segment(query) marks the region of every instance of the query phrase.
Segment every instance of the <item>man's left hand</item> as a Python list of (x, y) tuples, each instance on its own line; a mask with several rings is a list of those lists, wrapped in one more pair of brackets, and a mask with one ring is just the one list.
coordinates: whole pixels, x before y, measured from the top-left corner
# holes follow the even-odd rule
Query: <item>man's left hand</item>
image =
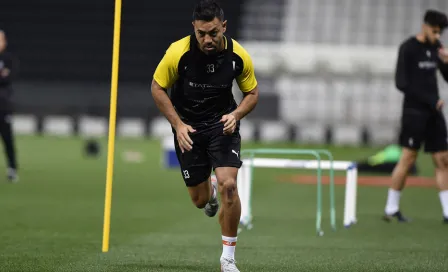
[(224, 134), (229, 135), (233, 134), (236, 128), (236, 119), (234, 115), (232, 114), (226, 114), (228, 115), (223, 115), (221, 120), (219, 121), (223, 123), (224, 123), (224, 128), (223, 130)]
[(448, 51), (442, 48), (440, 48), (438, 53), (439, 57), (442, 61), (444, 63), (448, 63)]

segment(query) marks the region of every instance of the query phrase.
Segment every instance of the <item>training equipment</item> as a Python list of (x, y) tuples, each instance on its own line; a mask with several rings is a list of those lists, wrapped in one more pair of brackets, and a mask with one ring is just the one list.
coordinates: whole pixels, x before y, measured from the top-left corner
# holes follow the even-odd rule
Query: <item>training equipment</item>
[[(366, 172), (369, 173), (382, 173), (390, 175), (399, 161), (401, 156), (402, 150), (401, 146), (393, 144), (387, 146), (373, 155), (361, 160), (358, 160), (357, 163), (358, 173)], [(413, 163), (409, 171), (410, 174), (417, 175), (418, 173), (418, 168), (416, 163)]]
[[(253, 228), (252, 219), (252, 208), (251, 204), (253, 180), (253, 173), (255, 168), (281, 168), (304, 169), (316, 169), (317, 190), (316, 232), (319, 237), (323, 235), (321, 222), (322, 212), (322, 169), (329, 170), (330, 174), (330, 217), (332, 230), (336, 230), (336, 218), (334, 190), (334, 170), (341, 171), (346, 171), (346, 184), (344, 214), (344, 218), (343, 223), (345, 227), (349, 227), (356, 222), (356, 203), (357, 181), (357, 172), (356, 163), (349, 161), (333, 161), (333, 156), (328, 150), (284, 149), (251, 149), (241, 151), (241, 155), (244, 156), (243, 160), (243, 164), (239, 171), (238, 178), (238, 189), (242, 207), (240, 225), (247, 229)], [(279, 159), (281, 158), (265, 158), (255, 157), (260, 154), (283, 155), (304, 155), (313, 156), (315, 160)], [(330, 160), (321, 160), (321, 154), (326, 155)]]
[(121, 10), (122, 4), (121, 0), (115, 0), (114, 29), (112, 66), (111, 89), (109, 123), (108, 151), (106, 176), (106, 188), (105, 199), (104, 216), (103, 231), (102, 252), (108, 252), (109, 248), (110, 226), (112, 191), (112, 183), (114, 159), (114, 146), (115, 142), (116, 120), (117, 99), (119, 58), (120, 39), (121, 19)]

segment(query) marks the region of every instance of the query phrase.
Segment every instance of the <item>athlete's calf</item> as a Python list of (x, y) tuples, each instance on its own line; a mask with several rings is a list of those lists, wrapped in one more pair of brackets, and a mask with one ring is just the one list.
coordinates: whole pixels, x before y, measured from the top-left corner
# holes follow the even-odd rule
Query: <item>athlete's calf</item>
[(403, 147), (405, 148), (402, 148), (402, 154), (398, 163), (394, 169), (392, 175), (392, 180), (391, 189), (398, 191), (400, 191), (404, 188), (407, 176), (412, 166), (414, 165), (417, 158), (417, 151), (407, 148)]
[(440, 191), (444, 191), (448, 190), (448, 154), (447, 150), (442, 152), (438, 152), (433, 154), (432, 156), (435, 168), (435, 172), (436, 182), (440, 190)]
[(241, 205), (237, 188), (237, 178), (238, 168), (232, 167), (217, 167), (215, 171), (218, 183), (219, 192), (221, 196), (221, 209), (219, 215), (219, 220), (221, 227), (223, 242), (223, 252), (221, 258), (234, 259), (234, 256), (237, 239), (238, 226), (241, 214)]
[(209, 177), (208, 180), (197, 185), (188, 187), (188, 192), (189, 190), (190, 197), (193, 203), (197, 208), (202, 209), (206, 207), (206, 206), (210, 201), (214, 194), (214, 189), (212, 185), (211, 187), (211, 182)]
[(443, 212), (444, 220), (445, 223), (448, 223), (448, 151), (443, 151), (439, 152), (433, 154), (433, 159), (435, 167), (435, 172), (436, 182), (439, 189), (440, 190), (439, 195), (440, 200)]
[(392, 217), (396, 217), (400, 222), (405, 222), (409, 221), (401, 213), (399, 208), (401, 192), (405, 186), (406, 179), (408, 175), (409, 171), (414, 164), (417, 158), (417, 151), (409, 148), (403, 147), (402, 152), (400, 159), (398, 163), (394, 169), (392, 175), (392, 183), (388, 191), (388, 195), (385, 210), (385, 214), (383, 218), (386, 221), (391, 221)]

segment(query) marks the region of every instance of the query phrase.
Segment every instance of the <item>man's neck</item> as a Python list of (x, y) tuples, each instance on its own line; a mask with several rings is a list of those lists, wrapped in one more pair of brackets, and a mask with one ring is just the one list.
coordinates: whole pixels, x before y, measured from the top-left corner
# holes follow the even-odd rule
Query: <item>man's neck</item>
[(420, 42), (423, 43), (427, 43), (427, 40), (424, 34), (423, 33), (419, 33), (416, 35), (416, 39)]

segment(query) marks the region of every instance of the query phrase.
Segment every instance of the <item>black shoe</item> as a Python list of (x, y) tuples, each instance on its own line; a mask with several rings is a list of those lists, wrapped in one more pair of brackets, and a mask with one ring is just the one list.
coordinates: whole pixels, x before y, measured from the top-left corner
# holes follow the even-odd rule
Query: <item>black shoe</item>
[(398, 222), (410, 222), (410, 220), (402, 215), (400, 211), (398, 211), (393, 214), (390, 215), (386, 214), (383, 216), (383, 220), (387, 222), (389, 222), (393, 220), (393, 216), (394, 217), (396, 218)]
[(446, 224), (448, 224), (448, 217), (444, 217), (443, 223)]

